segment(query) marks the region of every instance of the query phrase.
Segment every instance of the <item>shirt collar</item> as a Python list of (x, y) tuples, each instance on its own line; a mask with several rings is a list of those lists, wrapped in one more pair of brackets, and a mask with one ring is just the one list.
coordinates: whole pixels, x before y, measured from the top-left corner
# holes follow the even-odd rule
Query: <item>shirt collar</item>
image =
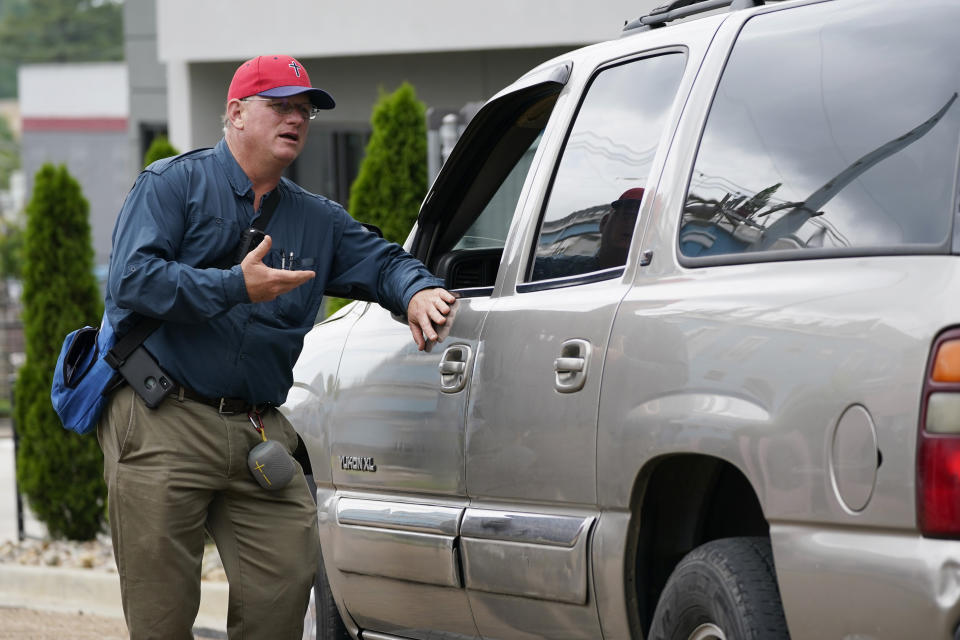
[(233, 156), (225, 140), (221, 139), (217, 144), (215, 148), (215, 156), (224, 171), (231, 186), (238, 196), (245, 196), (252, 191), (252, 183)]

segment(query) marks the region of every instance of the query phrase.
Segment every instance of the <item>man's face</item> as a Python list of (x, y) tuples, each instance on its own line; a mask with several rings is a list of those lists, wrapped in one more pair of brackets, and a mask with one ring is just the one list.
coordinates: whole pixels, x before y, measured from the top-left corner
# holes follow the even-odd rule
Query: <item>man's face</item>
[(303, 149), (309, 128), (309, 112), (312, 106), (307, 96), (292, 96), (288, 98), (271, 99), (258, 96), (252, 96), (241, 101), (244, 109), (244, 129), (250, 140), (259, 152), (268, 154), (286, 166), (293, 162)]

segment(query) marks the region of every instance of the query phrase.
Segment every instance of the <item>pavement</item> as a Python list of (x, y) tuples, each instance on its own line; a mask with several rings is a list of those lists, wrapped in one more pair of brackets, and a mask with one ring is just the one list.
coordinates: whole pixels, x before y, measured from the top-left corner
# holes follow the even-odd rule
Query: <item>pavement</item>
[[(9, 564), (0, 564), (0, 610), (7, 608), (97, 616), (122, 624), (123, 616), (120, 598), (119, 580), (116, 574), (98, 572), (93, 570), (24, 566)], [(220, 582), (203, 582), (201, 586), (201, 603), (195, 626), (195, 633), (210, 637), (226, 637), (227, 584)]]
[[(0, 638), (87, 638), (125, 637), (118, 576), (114, 573), (84, 569), (0, 563)], [(12, 433), (9, 421), (0, 420), (0, 542), (18, 539), (18, 513), (15, 483), (15, 463)], [(194, 634), (203, 638), (226, 638), (227, 583), (204, 581), (201, 587), (201, 601)], [(45, 540), (46, 529), (23, 507), (24, 536)], [(33, 630), (11, 636), (6, 633), (25, 626)], [(55, 632), (62, 625), (71, 630), (68, 634)], [(89, 627), (94, 624), (92, 636), (80, 631)]]

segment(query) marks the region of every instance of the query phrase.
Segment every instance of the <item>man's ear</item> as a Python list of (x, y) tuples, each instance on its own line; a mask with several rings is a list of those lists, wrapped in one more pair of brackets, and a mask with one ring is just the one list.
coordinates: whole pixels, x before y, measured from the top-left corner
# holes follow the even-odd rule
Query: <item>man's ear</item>
[(229, 102), (227, 106), (227, 116), (233, 127), (237, 129), (243, 129), (244, 119), (244, 115), (242, 106), (240, 100), (234, 99)]

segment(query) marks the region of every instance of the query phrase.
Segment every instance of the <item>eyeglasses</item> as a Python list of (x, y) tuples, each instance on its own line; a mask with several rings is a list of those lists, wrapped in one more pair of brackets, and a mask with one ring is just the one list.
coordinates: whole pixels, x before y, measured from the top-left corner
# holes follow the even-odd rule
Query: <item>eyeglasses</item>
[(280, 116), (288, 116), (296, 110), (306, 120), (314, 120), (321, 110), (319, 108), (309, 103), (292, 103), (287, 100), (275, 100), (267, 98), (253, 96), (240, 99), (240, 101), (258, 101), (267, 102), (269, 106)]

